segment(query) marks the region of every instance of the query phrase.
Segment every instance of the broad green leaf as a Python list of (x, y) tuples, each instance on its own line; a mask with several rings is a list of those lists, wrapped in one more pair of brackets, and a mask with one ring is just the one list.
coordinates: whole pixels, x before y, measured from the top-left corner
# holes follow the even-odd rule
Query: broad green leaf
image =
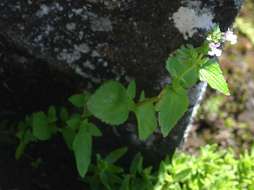
[(72, 96), (68, 99), (75, 107), (80, 108), (84, 107), (85, 104), (87, 100), (87, 96), (84, 94), (77, 94)]
[(215, 59), (211, 59), (213, 60), (209, 60), (206, 64), (203, 64), (199, 72), (199, 76), (201, 81), (204, 81), (208, 83), (213, 89), (217, 90), (222, 93), (226, 95), (230, 95), (229, 89), (228, 88), (227, 83), (220, 68), (220, 66), (216, 60)]
[(74, 139), (76, 135), (76, 134), (75, 130), (74, 130), (69, 127), (66, 127), (62, 129), (61, 132), (64, 140), (69, 149), (72, 150), (72, 147)]
[(52, 123), (57, 121), (56, 110), (57, 109), (53, 106), (50, 106), (48, 112), (48, 122)]
[(99, 88), (90, 98), (88, 101), (87, 106), (89, 111), (96, 117), (100, 119), (106, 123), (114, 125), (118, 125), (123, 123), (127, 120), (129, 112), (128, 105), (129, 107), (129, 102), (126, 90), (120, 83), (114, 81), (110, 81), (99, 87)]
[(176, 90), (171, 88), (168, 88), (166, 93), (164, 93), (157, 105), (157, 109), (159, 113), (159, 125), (160, 125), (163, 136), (166, 137), (174, 126), (176, 125), (179, 120), (184, 114), (187, 111), (189, 103), (187, 92), (186, 90), (180, 88)]
[(92, 143), (92, 139), (91, 135), (87, 132), (87, 130), (86, 126), (81, 126), (79, 131), (75, 137), (72, 148), (73, 148), (74, 153), (77, 167), (79, 173), (81, 177), (84, 177), (87, 171), (91, 161)]
[(154, 106), (152, 102), (145, 102), (136, 107), (135, 113), (138, 123), (138, 130), (139, 138), (142, 140), (146, 140), (154, 131), (157, 127), (157, 121), (156, 114)]
[(33, 135), (40, 140), (46, 140), (50, 139), (51, 136), (53, 132), (53, 127), (49, 126), (48, 119), (45, 113), (41, 112), (37, 112), (39, 113), (34, 113), (32, 116), (32, 123), (33, 131)]
[(93, 136), (97, 137), (101, 137), (102, 135), (102, 133), (99, 128), (94, 125), (95, 124), (89, 123), (88, 127), (87, 125), (89, 133)]
[(180, 82), (180, 83), (184, 88), (188, 88), (192, 86), (197, 82), (198, 78), (198, 66), (197, 62), (200, 61), (197, 52), (194, 48), (188, 47), (190, 48), (185, 48), (183, 47), (176, 52), (176, 54), (168, 59), (166, 64), (166, 68), (170, 74), (173, 79), (174, 80)]
[(128, 86), (127, 90), (127, 94), (130, 99), (134, 99), (136, 95), (136, 83), (133, 79)]
[(75, 130), (73, 131), (77, 130), (81, 123), (81, 116), (79, 114), (71, 116), (69, 120), (66, 121), (67, 126), (68, 126), (73, 130)]
[(126, 154), (126, 153), (128, 149), (127, 147), (122, 147), (124, 148), (120, 148), (115, 150), (110, 153), (109, 154), (105, 159), (105, 161), (111, 164), (115, 163), (117, 161), (125, 154)]
[(100, 130), (92, 123), (89, 123), (87, 119), (85, 120), (84, 120), (81, 122), (80, 127), (86, 128), (87, 132), (92, 136), (96, 136), (97, 137), (102, 136), (102, 134)]

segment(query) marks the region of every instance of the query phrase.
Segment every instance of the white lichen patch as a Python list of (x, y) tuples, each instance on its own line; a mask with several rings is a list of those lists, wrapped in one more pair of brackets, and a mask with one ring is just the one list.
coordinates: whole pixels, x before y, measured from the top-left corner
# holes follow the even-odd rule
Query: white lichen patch
[(182, 6), (175, 12), (170, 20), (173, 19), (174, 24), (175, 26), (187, 41), (188, 38), (194, 37), (193, 36), (197, 31), (197, 29), (209, 30), (214, 24), (213, 22), (214, 16), (213, 10), (206, 8), (201, 8), (201, 6), (200, 1), (195, 1), (190, 4), (183, 6)]
[(70, 31), (74, 31), (76, 28), (76, 23), (67, 23), (66, 25), (66, 29)]
[[(59, 3), (55, 3), (50, 5), (42, 4), (41, 4), (39, 9), (35, 14), (36, 16), (40, 18), (45, 16), (49, 14), (52, 11), (58, 11), (60, 12), (64, 10), (63, 5), (62, 7)], [(28, 4), (30, 4), (29, 1)]]
[(97, 31), (102, 32), (108, 32), (112, 31), (113, 27), (112, 29), (112, 24), (109, 18), (105, 17), (100, 17), (98, 18), (93, 18), (91, 21), (91, 27), (92, 31), (97, 32)]
[(92, 57), (100, 57), (101, 55), (95, 50), (93, 50), (91, 54)]
[(43, 4), (39, 7), (41, 8), (37, 11), (36, 16), (38, 17), (42, 17), (49, 14), (50, 10), (50, 7), (46, 6), (48, 5)]
[(98, 83), (97, 84), (101, 83), (101, 79), (93, 76), (94, 75), (89, 74), (85, 72), (77, 65), (73, 65), (72, 67), (75, 71), (75, 72), (81, 76), (90, 80), (94, 83)]
[(79, 45), (74, 45), (74, 49), (82, 53), (88, 53), (90, 51), (90, 47), (85, 43), (83, 43)]
[(88, 60), (86, 61), (82, 64), (84, 68), (89, 68), (91, 70), (95, 70), (96, 69), (94, 65)]
[(81, 57), (81, 53), (78, 51), (68, 52), (67, 49), (62, 49), (64, 50), (57, 55), (57, 59), (61, 61), (65, 61), (66, 63), (71, 64), (80, 59)]

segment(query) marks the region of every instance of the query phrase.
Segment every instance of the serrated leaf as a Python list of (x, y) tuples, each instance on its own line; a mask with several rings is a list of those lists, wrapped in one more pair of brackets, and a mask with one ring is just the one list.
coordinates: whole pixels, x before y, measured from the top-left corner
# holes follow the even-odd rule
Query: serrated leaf
[(201, 81), (204, 81), (208, 83), (211, 87), (212, 88), (226, 95), (230, 95), (230, 94), (227, 83), (220, 68), (220, 66), (216, 60), (212, 59), (205, 64), (203, 64), (199, 72), (199, 76)]
[(84, 177), (87, 171), (91, 161), (92, 142), (92, 138), (90, 134), (87, 131), (86, 127), (83, 127), (81, 126), (79, 131), (75, 137), (73, 142), (73, 146), (72, 147), (74, 152), (77, 168), (80, 176), (83, 177)]
[(176, 125), (179, 120), (184, 114), (187, 111), (189, 103), (188, 95), (186, 90), (180, 88), (176, 90), (168, 87), (167, 91), (161, 98), (157, 105), (157, 109), (159, 113), (159, 125), (160, 125), (163, 136), (166, 137), (174, 126)]
[(136, 83), (133, 79), (128, 86), (127, 90), (127, 94), (130, 99), (134, 99), (136, 95)]
[(139, 138), (142, 140), (146, 140), (154, 131), (157, 127), (157, 121), (155, 109), (153, 103), (149, 102), (146, 102), (136, 107), (135, 114), (137, 118), (138, 124), (138, 130)]
[(168, 59), (166, 64), (166, 68), (170, 74), (174, 81), (179, 81), (181, 85), (185, 88), (188, 88), (192, 86), (197, 82), (198, 78), (198, 67), (196, 63), (198, 60), (198, 55), (195, 49), (191, 47), (185, 48), (183, 47), (176, 52), (176, 54)]
[(32, 115), (32, 119), (33, 135), (40, 140), (46, 140), (50, 139), (51, 136), (53, 132), (53, 128), (49, 126), (49, 125), (46, 114), (42, 112), (39, 112)]
[(115, 150), (108, 154), (106, 158), (105, 157), (105, 161), (111, 164), (115, 163), (117, 161), (125, 154), (126, 154), (126, 153), (128, 149), (127, 147), (122, 147), (124, 148), (120, 148)]
[(87, 96), (84, 94), (77, 94), (72, 96), (68, 99), (75, 107), (80, 108), (84, 107), (85, 104), (87, 100)]
[(100, 119), (106, 123), (114, 125), (118, 125), (123, 123), (127, 120), (129, 112), (129, 102), (126, 90), (120, 83), (114, 81), (110, 81), (99, 87), (99, 88), (89, 99), (87, 105), (89, 111), (96, 117)]

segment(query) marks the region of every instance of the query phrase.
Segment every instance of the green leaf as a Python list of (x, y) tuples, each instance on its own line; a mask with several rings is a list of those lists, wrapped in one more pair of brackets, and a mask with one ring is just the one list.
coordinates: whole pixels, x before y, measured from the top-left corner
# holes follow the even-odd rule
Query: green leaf
[(126, 153), (128, 149), (127, 147), (122, 147), (124, 148), (120, 148), (115, 150), (110, 153), (109, 154), (105, 159), (105, 161), (111, 164), (115, 163), (117, 161), (125, 154), (126, 154)]
[(91, 161), (92, 142), (92, 138), (90, 134), (87, 131), (87, 130), (86, 126), (81, 126), (79, 131), (76, 136), (73, 142), (73, 146), (72, 147), (74, 152), (77, 168), (79, 173), (81, 177), (84, 177), (87, 171)]
[(94, 125), (95, 124), (89, 123), (87, 127), (88, 127), (88, 130), (91, 135), (97, 137), (101, 137), (102, 135), (102, 133), (99, 128)]
[(124, 177), (124, 181), (123, 179), (120, 189), (121, 190), (130, 190), (130, 176), (128, 175)]
[(24, 153), (25, 149), (26, 149), (27, 143), (26, 143), (22, 141), (18, 144), (18, 145), (15, 152), (15, 158), (16, 160), (20, 160), (20, 159)]
[(138, 130), (139, 138), (142, 140), (146, 140), (154, 131), (157, 127), (157, 120), (154, 106), (152, 102), (144, 102), (136, 108), (135, 113), (136, 116), (138, 121)]
[(110, 81), (99, 87), (99, 88), (90, 98), (87, 103), (88, 109), (94, 116), (100, 119), (106, 123), (114, 125), (118, 125), (123, 123), (127, 120), (129, 112), (128, 105), (129, 107), (129, 102), (126, 90), (119, 82), (111, 81)]
[(18, 123), (18, 128), (17, 126), (18, 132), (16, 133), (16, 137), (21, 140), (22, 140), (27, 129), (29, 127), (27, 123), (22, 121)]
[(80, 127), (86, 128), (87, 132), (92, 136), (94, 136), (98, 137), (102, 136), (102, 134), (100, 130), (92, 123), (89, 123), (87, 119), (85, 121), (84, 119), (81, 123)]
[(192, 170), (191, 168), (188, 168), (184, 169), (180, 171), (176, 174), (175, 173), (174, 180), (178, 182), (178, 181), (182, 182), (188, 178), (191, 174)]
[(168, 59), (166, 64), (166, 68), (170, 74), (174, 81), (180, 82), (180, 83), (184, 88), (188, 88), (192, 86), (197, 82), (198, 78), (198, 66), (197, 62), (201, 61), (201, 57), (199, 57), (197, 52), (194, 48), (190, 47), (187, 48), (183, 47), (177, 51), (176, 54)]
[(130, 99), (134, 99), (136, 95), (136, 83), (133, 79), (128, 86), (127, 90), (127, 94)]
[(32, 142), (36, 141), (36, 139), (33, 135), (30, 129), (27, 129), (23, 132), (22, 137), (18, 137), (20, 138), (20, 142), (16, 149), (15, 156), (16, 159), (19, 160), (23, 154), (25, 150), (27, 145)]
[(140, 95), (139, 100), (140, 101), (144, 101), (145, 99), (145, 91), (143, 89)]
[(51, 138), (53, 131), (53, 127), (49, 126), (48, 120), (46, 114), (42, 112), (37, 112), (39, 113), (34, 113), (32, 116), (32, 123), (33, 131), (33, 135), (40, 140), (47, 140)]
[(161, 98), (157, 105), (157, 109), (159, 113), (159, 125), (160, 125), (163, 136), (166, 137), (174, 126), (176, 125), (179, 120), (184, 114), (187, 111), (189, 103), (187, 92), (186, 90), (180, 88), (176, 90), (168, 87), (167, 91)]
[(71, 116), (69, 120), (66, 121), (67, 126), (69, 126), (73, 131), (74, 129), (74, 131), (78, 129), (81, 123), (81, 116), (78, 114)]
[(69, 149), (72, 150), (72, 147), (74, 139), (76, 135), (76, 132), (72, 129), (70, 127), (66, 127), (62, 129), (61, 132), (64, 140)]
[(61, 107), (60, 115), (60, 119), (64, 122), (66, 122), (68, 120), (69, 116), (68, 110), (67, 109), (63, 107), (62, 109)]
[(230, 95), (229, 89), (228, 88), (227, 83), (220, 68), (220, 66), (216, 60), (215, 59), (211, 59), (205, 64), (203, 64), (199, 72), (199, 76), (201, 81), (204, 81), (208, 83), (212, 88), (217, 90), (222, 93), (226, 95)]
[(53, 106), (50, 106), (48, 112), (48, 121), (49, 123), (53, 123), (57, 121), (56, 110), (57, 109)]
[(142, 153), (137, 153), (131, 163), (130, 168), (130, 172), (132, 175), (136, 175), (136, 173), (141, 173), (143, 169), (143, 158), (141, 154)]
[(72, 96), (68, 99), (75, 107), (80, 108), (84, 107), (85, 104), (87, 100), (87, 96), (84, 94), (77, 94)]

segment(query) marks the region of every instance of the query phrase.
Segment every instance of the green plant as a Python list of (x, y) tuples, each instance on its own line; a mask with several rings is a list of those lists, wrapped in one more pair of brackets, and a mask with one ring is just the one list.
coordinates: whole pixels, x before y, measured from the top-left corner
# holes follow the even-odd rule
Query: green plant
[(97, 159), (96, 163), (91, 165), (88, 175), (84, 178), (84, 182), (89, 184), (91, 190), (102, 190), (100, 189), (112, 190), (116, 189), (123, 190), (135, 189), (150, 190), (154, 183), (155, 183), (156, 177), (152, 175), (152, 167), (143, 168), (143, 158), (141, 154), (137, 154), (134, 158), (131, 164), (128, 172), (125, 172), (124, 169), (117, 165), (116, 162), (126, 153), (127, 149), (125, 148), (121, 148), (111, 152), (107, 157), (103, 158), (99, 155), (97, 155)]
[(253, 189), (254, 177), (253, 179), (254, 171), (254, 164), (250, 160), (254, 158), (254, 151), (246, 152), (237, 159), (233, 151), (229, 149), (225, 150), (218, 150), (218, 147), (215, 145), (209, 145), (201, 148), (200, 155), (195, 157), (184, 153), (179, 152), (174, 155), (172, 162), (167, 161), (163, 161), (161, 165), (158, 178), (158, 182), (153, 190), (200, 190), (205, 189), (218, 190), (216, 189), (225, 190), (238, 190), (247, 189), (245, 190)]
[[(223, 150), (219, 150), (217, 145), (208, 145), (201, 148), (198, 156), (194, 156), (181, 152), (176, 152), (172, 159), (172, 160), (167, 159), (161, 162), (160, 167), (158, 171), (152, 171), (152, 167), (143, 168), (143, 158), (140, 153), (136, 155), (131, 164), (129, 170), (125, 170), (119, 166), (117, 164), (118, 159), (125, 154), (126, 149), (122, 148), (112, 152), (108, 156), (103, 159), (97, 154), (97, 162), (91, 165), (90, 169), (84, 181), (89, 184), (91, 190), (99, 190), (103, 189), (110, 190), (207, 190), (219, 190), (245, 190), (243, 189), (249, 190), (254, 188), (254, 165), (253, 161), (254, 157), (254, 151), (246, 152), (237, 158), (235, 154), (231, 149)], [(108, 159), (108, 157), (114, 158), (116, 159)]]
[(144, 92), (137, 98), (135, 81), (132, 81), (127, 88), (120, 83), (115, 81), (108, 81), (103, 84), (92, 94), (87, 92), (72, 96), (68, 99), (79, 112), (70, 115), (66, 109), (57, 110), (55, 107), (50, 107), (47, 113), (41, 112), (34, 113), (19, 124), (19, 131), (17, 137), (21, 140), (16, 152), (16, 159), (20, 158), (26, 146), (31, 142), (42, 141), (49, 140), (55, 133), (61, 133), (67, 145), (74, 153), (75, 158), (78, 171), (81, 177), (84, 177), (88, 170), (91, 160), (93, 139), (102, 135), (100, 129), (91, 122), (94, 117), (110, 125), (118, 126), (124, 124), (127, 120), (130, 112), (134, 113), (137, 119), (138, 135), (141, 140), (146, 140), (154, 131), (159, 126), (164, 137), (168, 135), (170, 131), (177, 123), (187, 110), (189, 105), (188, 89), (197, 83), (198, 79), (205, 81), (213, 88), (229, 96), (229, 91), (218, 62), (216, 58), (211, 58), (207, 56), (217, 50), (212, 48), (209, 44), (219, 44), (223, 35), (217, 26), (207, 39), (208, 39), (201, 47), (195, 48), (190, 45), (182, 47), (170, 56), (166, 63), (166, 68), (170, 75), (172, 80), (170, 84), (165, 85), (159, 95), (151, 98), (146, 97)]

